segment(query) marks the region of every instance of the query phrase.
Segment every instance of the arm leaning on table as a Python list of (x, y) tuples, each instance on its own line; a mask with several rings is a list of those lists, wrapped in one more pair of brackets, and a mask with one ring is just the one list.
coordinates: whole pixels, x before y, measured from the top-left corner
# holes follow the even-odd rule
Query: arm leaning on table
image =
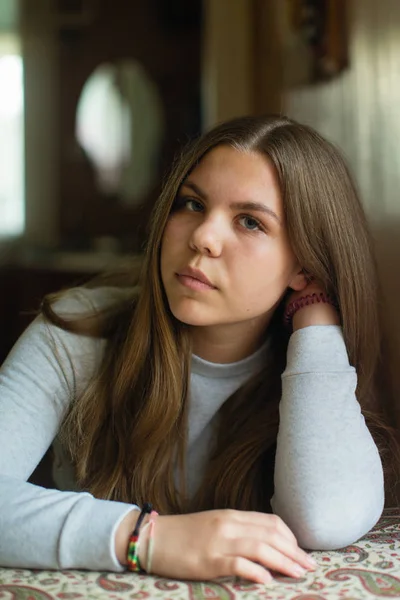
[[(82, 389), (101, 359), (103, 342), (92, 338), (74, 335), (47, 324), (39, 316), (18, 341), (0, 371), (0, 566), (12, 567), (65, 569), (72, 568), (118, 571), (123, 569), (115, 555), (115, 536), (118, 525), (135, 506), (117, 502), (96, 499), (88, 493), (66, 492), (44, 489), (26, 482), (56, 435), (69, 404)], [(67, 303), (65, 308), (72, 311), (82, 305), (82, 293), (77, 297), (62, 301)], [(86, 291), (87, 296), (94, 292)]]
[(340, 325), (306, 327), (294, 332), (289, 341), (286, 369), (282, 377), (282, 397), (280, 405), (280, 425), (278, 437), (275, 470), (275, 493), (271, 502), (274, 512), (282, 518), (294, 533), (300, 546), (310, 549), (337, 549), (353, 543), (367, 533), (379, 519), (384, 506), (384, 486), (382, 466), (377, 448), (367, 427), (355, 394), (357, 379), (355, 369), (350, 366)]

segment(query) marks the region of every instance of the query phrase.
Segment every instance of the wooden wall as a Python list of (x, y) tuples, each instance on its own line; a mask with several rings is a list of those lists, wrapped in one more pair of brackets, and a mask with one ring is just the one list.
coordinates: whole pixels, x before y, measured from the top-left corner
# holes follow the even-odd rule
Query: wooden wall
[(363, 197), (365, 206), (376, 240), (379, 264), (387, 306), (387, 321), (396, 350), (393, 366), (393, 377), (398, 390), (400, 401), (400, 187), (400, 0), (351, 0), (350, 4), (350, 68), (332, 82), (284, 92), (284, 111), (291, 116), (311, 125), (338, 145), (347, 157)]
[(283, 0), (203, 0), (202, 80), (202, 100), (203, 126), (206, 130), (221, 121), (247, 114), (259, 114), (280, 112), (282, 106), (281, 90), (282, 78), (282, 60), (279, 35), (279, 13)]
[(285, 94), (285, 110), (289, 115), (311, 124), (341, 147), (349, 159), (362, 191), (368, 213), (373, 220), (378, 222), (400, 218), (400, 153), (398, 147), (400, 136), (400, 2), (396, 0), (352, 0), (350, 15), (350, 68), (335, 80), (330, 83), (290, 91)]

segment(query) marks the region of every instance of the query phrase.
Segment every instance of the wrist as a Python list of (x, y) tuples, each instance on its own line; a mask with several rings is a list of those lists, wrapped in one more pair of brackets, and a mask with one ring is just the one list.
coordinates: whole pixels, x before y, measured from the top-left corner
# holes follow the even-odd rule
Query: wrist
[[(153, 545), (153, 538), (155, 519), (158, 514), (152, 507), (151, 503), (145, 502), (140, 511), (136, 509), (128, 514), (122, 521), (117, 529), (115, 544), (115, 549), (117, 557), (121, 565), (126, 565), (130, 571), (139, 573), (146, 572), (145, 563), (148, 570), (151, 568), (151, 564)], [(149, 547), (148, 540), (144, 534), (149, 525), (150, 527), (150, 553), (148, 557)]]
[(137, 509), (132, 509), (124, 518), (119, 525), (116, 532), (115, 539), (115, 551), (117, 558), (121, 565), (127, 565), (127, 556), (129, 541), (130, 536), (135, 527), (140, 514), (140, 511)]
[(293, 316), (292, 322), (293, 332), (309, 326), (324, 325), (340, 325), (340, 318), (338, 312), (335, 307), (329, 304), (320, 304), (316, 304), (300, 307)]
[(287, 304), (283, 318), (286, 325), (294, 330), (313, 325), (335, 325), (340, 324), (340, 319), (337, 300), (331, 295), (326, 293), (314, 286), (308, 293), (297, 293), (293, 295), (291, 301)]

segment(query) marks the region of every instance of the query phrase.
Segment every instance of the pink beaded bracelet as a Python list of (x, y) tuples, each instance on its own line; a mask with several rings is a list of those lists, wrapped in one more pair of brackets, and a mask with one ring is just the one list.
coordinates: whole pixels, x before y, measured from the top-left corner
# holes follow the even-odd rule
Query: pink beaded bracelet
[(323, 292), (319, 292), (300, 297), (294, 300), (288, 304), (286, 308), (284, 313), (283, 320), (286, 326), (291, 327), (294, 314), (300, 309), (306, 306), (311, 305), (317, 303), (327, 303), (333, 306), (336, 310), (340, 310), (338, 304), (335, 298), (329, 294)]

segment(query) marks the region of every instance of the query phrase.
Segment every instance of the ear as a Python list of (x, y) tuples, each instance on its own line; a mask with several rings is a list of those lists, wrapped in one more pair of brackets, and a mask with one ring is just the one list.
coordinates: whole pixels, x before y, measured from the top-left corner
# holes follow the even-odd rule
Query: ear
[(295, 291), (301, 291), (305, 289), (310, 282), (310, 278), (303, 269), (301, 269), (297, 271), (292, 278), (289, 283), (289, 288), (290, 288)]

